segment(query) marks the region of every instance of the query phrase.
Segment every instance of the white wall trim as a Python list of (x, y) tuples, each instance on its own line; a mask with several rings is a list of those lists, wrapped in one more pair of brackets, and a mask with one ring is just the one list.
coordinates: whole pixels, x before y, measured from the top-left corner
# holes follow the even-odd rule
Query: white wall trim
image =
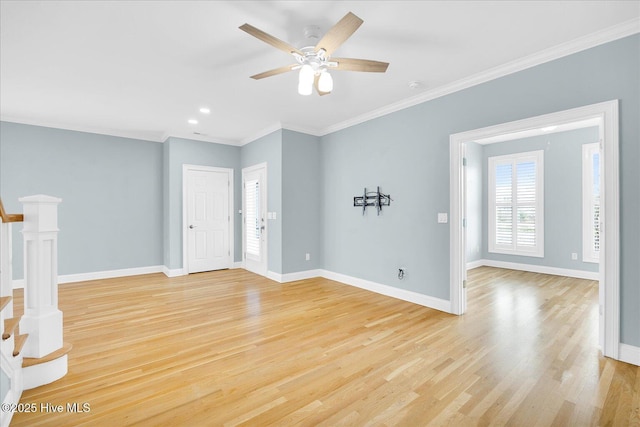
[(619, 350), (620, 316), (620, 272), (619, 175), (619, 134), (618, 99), (585, 106), (450, 135), (450, 277), (451, 313), (462, 314), (466, 308), (466, 291), (462, 285), (466, 272), (464, 233), (462, 229), (462, 221), (465, 215), (463, 199), (464, 189), (462, 158), (465, 143), (483, 138), (506, 134), (534, 128), (595, 118), (600, 118), (600, 138), (603, 142), (602, 159), (601, 213), (603, 224), (601, 243), (599, 300), (600, 304), (600, 342), (605, 356), (618, 359)]
[(449, 313), (451, 305), (450, 301), (437, 298), (415, 292), (386, 285), (346, 275), (325, 270), (319, 270), (322, 277), (373, 292), (430, 308)]
[(333, 125), (326, 127), (323, 131), (323, 135), (334, 132), (398, 111), (438, 98), (499, 78), (551, 61), (640, 32), (640, 19), (636, 18), (608, 28), (573, 40), (507, 63), (448, 84), (433, 89), (414, 96)]
[[(283, 275), (279, 273), (276, 273), (271, 271), (267, 271), (266, 276), (268, 279), (275, 281), (279, 283), (283, 283)], [(257, 274), (259, 273), (255, 273), (253, 274)]]
[(487, 260), (482, 259), (478, 259), (480, 260), (477, 260), (469, 262), (466, 263), (466, 268), (467, 270), (471, 270), (486, 265), (485, 262)]
[(255, 133), (240, 140), (239, 145), (243, 146), (263, 137), (268, 135), (284, 128), (280, 122), (276, 122), (266, 127)]
[(244, 268), (244, 266), (243, 262), (239, 261), (241, 262), (234, 262), (232, 267), (230, 268), (237, 269)]
[[(106, 279), (156, 273), (165, 272), (166, 266), (156, 265), (158, 266), (152, 266), (131, 268), (114, 270), (64, 275), (58, 275), (58, 284), (81, 282), (86, 281)], [(13, 279), (13, 289), (19, 289), (24, 288), (24, 279)]]
[(633, 364), (640, 367), (640, 347), (638, 347), (622, 343), (621, 342), (619, 350), (619, 360), (628, 363)]
[(567, 42), (465, 78), (433, 89), (420, 94), (335, 124), (319, 129), (304, 128), (277, 122), (249, 136), (238, 140), (216, 138), (208, 135), (180, 135), (169, 131), (159, 132), (140, 132), (98, 128), (64, 124), (64, 123), (21, 119), (5, 115), (0, 117), (2, 121), (63, 129), (158, 142), (163, 142), (170, 137), (175, 137), (236, 146), (242, 146), (280, 129), (288, 129), (318, 136), (322, 136), (398, 111), (483, 83), (557, 59), (638, 33), (640, 29), (640, 19), (636, 18), (625, 22)]
[(322, 277), (322, 270), (316, 269), (313, 270), (309, 270), (283, 274), (277, 273), (270, 271), (267, 272), (267, 277), (270, 279), (280, 283), (287, 283), (302, 280), (318, 277)]
[[(481, 266), (486, 266), (500, 268), (523, 271), (576, 278), (591, 280), (599, 280), (599, 272), (594, 272), (579, 270), (562, 268), (528, 264), (484, 259), (474, 262), (475, 268)], [(466, 269), (470, 269), (468, 263)]]
[(378, 283), (367, 280), (322, 269), (316, 269), (298, 272), (282, 274), (268, 271), (266, 277), (279, 283), (285, 283), (317, 277), (321, 277), (348, 285), (353, 286), (376, 293), (416, 304), (448, 313), (451, 305), (449, 301), (433, 297), (415, 292)]
[(170, 269), (166, 266), (163, 266), (163, 268), (162, 272), (168, 277), (175, 277), (179, 276), (188, 275), (187, 274), (184, 269), (181, 268), (177, 269)]

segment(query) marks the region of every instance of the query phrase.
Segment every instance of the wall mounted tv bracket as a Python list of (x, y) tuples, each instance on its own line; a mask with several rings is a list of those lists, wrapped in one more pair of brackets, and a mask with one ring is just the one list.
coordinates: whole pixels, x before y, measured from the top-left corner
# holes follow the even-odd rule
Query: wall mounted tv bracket
[(362, 214), (365, 215), (367, 205), (368, 206), (375, 206), (377, 210), (377, 213), (379, 216), (383, 206), (390, 206), (391, 199), (390, 195), (387, 195), (380, 192), (380, 188), (378, 185), (377, 191), (373, 192), (374, 191), (367, 192), (366, 186), (364, 189), (363, 196), (355, 196), (353, 206), (362, 207)]

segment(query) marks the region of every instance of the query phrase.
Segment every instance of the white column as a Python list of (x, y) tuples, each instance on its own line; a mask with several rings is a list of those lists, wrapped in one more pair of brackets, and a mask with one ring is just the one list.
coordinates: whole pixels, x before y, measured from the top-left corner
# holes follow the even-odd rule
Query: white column
[(20, 322), (20, 332), (30, 334), (22, 351), (24, 357), (40, 358), (63, 347), (63, 332), (62, 313), (58, 308), (57, 239), (58, 234), (57, 219), (57, 208), (62, 199), (43, 195), (19, 198), (19, 202), (23, 203), (24, 227), (22, 231), (24, 240), (24, 314)]

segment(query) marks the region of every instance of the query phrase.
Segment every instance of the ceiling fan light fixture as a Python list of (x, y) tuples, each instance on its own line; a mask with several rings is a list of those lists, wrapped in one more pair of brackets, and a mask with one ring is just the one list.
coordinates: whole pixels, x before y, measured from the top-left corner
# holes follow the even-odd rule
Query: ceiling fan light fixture
[(313, 85), (311, 84), (307, 84), (304, 82), (299, 82), (298, 87), (298, 93), (301, 95), (307, 96), (312, 94), (313, 90)]
[(292, 55), (295, 59), (296, 63), (263, 72), (249, 77), (256, 80), (300, 69), (298, 91), (302, 95), (312, 94), (314, 87), (320, 96), (330, 94), (333, 88), (332, 76), (325, 71), (329, 68), (346, 71), (375, 72), (382, 73), (386, 71), (389, 64), (385, 62), (362, 59), (348, 58), (332, 58), (333, 52), (352, 36), (364, 21), (350, 12), (349, 12), (320, 38), (318, 26), (309, 26), (304, 29), (307, 42), (311, 44), (301, 48), (297, 48), (261, 30), (246, 23), (239, 27), (243, 31), (256, 38), (280, 50)]
[(299, 74), (299, 85), (303, 85), (311, 87), (314, 81), (315, 72), (311, 65), (305, 63), (301, 68)]
[(331, 92), (333, 89), (333, 80), (331, 75), (326, 71), (322, 71), (320, 74), (318, 82), (318, 87), (319, 91), (324, 92)]

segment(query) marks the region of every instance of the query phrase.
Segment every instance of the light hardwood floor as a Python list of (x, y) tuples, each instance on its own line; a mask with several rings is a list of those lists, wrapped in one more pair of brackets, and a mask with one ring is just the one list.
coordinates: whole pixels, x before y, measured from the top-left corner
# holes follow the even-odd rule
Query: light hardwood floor
[[(57, 382), (24, 392), (21, 402), (38, 404), (38, 412), (15, 414), (12, 426), (115, 426), (138, 425), (165, 426), (303, 425), (316, 426), (363, 425), (483, 425), (542, 426), (640, 425), (640, 368), (601, 357), (597, 348), (597, 283), (589, 281), (483, 267), (470, 271), (468, 314), (458, 317), (324, 279), (312, 279), (281, 285), (240, 269), (169, 278), (160, 274), (60, 285), (59, 306), (64, 313), (65, 339), (74, 345), (69, 357), (69, 373)], [(90, 412), (76, 413), (65, 411), (68, 403), (88, 403)], [(48, 413), (40, 410), (43, 403), (66, 406), (63, 413)]]

